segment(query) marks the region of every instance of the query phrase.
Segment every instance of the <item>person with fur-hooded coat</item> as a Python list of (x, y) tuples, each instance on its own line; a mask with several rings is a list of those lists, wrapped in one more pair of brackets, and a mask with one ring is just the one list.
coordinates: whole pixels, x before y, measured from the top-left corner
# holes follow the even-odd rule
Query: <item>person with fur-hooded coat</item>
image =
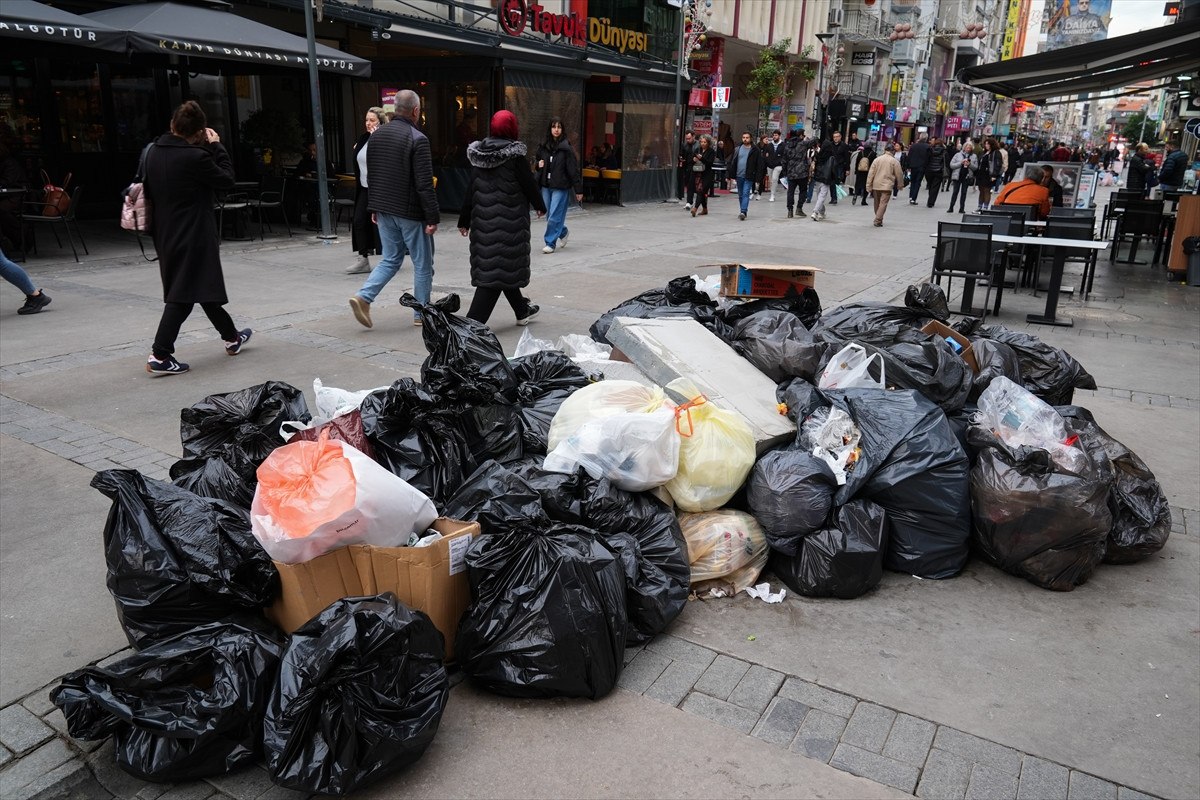
[(458, 222), (460, 233), (470, 239), (469, 254), (471, 282), (476, 289), (467, 317), (486, 323), (501, 294), (505, 296), (516, 314), (517, 325), (526, 325), (538, 313), (538, 306), (531, 304), (521, 291), (530, 282), (530, 227), (529, 210), (531, 206), (542, 216), (546, 209), (527, 158), (527, 148), (518, 138), (517, 119), (510, 111), (500, 111), (492, 116), (487, 139), (470, 143), (466, 156), (474, 169)]

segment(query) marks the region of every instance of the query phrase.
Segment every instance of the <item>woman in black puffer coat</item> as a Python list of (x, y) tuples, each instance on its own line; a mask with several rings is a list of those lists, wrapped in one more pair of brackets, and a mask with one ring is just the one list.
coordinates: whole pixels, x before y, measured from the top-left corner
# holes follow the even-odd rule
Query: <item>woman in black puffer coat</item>
[(485, 324), (502, 293), (514, 310), (519, 327), (526, 325), (538, 314), (539, 306), (530, 303), (520, 290), (529, 284), (530, 276), (530, 232), (529, 209), (532, 205), (541, 218), (546, 209), (527, 159), (527, 148), (518, 139), (518, 121), (510, 111), (498, 111), (491, 119), (488, 138), (470, 144), (467, 151), (468, 160), (474, 168), (458, 224), (461, 235), (470, 237), (470, 263), (471, 283), (476, 289), (467, 317)]

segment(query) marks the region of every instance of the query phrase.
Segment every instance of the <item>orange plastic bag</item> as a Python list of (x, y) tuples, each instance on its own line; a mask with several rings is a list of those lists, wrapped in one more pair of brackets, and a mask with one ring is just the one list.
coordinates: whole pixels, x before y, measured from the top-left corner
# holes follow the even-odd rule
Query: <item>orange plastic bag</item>
[(317, 442), (299, 441), (282, 448), (262, 465), (258, 471), (259, 488), (262, 493), (261, 513), (269, 515), (281, 532), (289, 538), (306, 538), (314, 530), (346, 513), (354, 506), (356, 487), (353, 469), (340, 444), (323, 433)]

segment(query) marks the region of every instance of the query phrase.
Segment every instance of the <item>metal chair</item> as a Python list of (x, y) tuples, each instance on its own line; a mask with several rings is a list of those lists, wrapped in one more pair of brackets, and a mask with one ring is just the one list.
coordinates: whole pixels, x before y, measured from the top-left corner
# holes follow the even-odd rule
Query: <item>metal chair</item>
[[(1067, 218), (1049, 220), (1042, 236), (1048, 238), (1071, 239), (1090, 241), (1094, 239), (1093, 221)], [(1097, 255), (1096, 250), (1066, 248), (1068, 252), (1064, 259), (1064, 263), (1079, 263), (1083, 265), (1083, 272), (1080, 288), (1080, 293), (1089, 293), (1094, 272)], [(1039, 254), (1033, 280), (1033, 295), (1037, 295), (1042, 262), (1053, 263), (1056, 249), (1052, 246), (1043, 246)]]
[(1128, 260), (1119, 263), (1145, 263), (1134, 260), (1142, 237), (1154, 238), (1156, 246), (1156, 256), (1162, 245), (1163, 235), (1163, 210), (1165, 204), (1163, 200), (1139, 200), (1127, 200), (1123, 211), (1117, 220), (1110, 252), (1110, 262), (1119, 260), (1115, 257), (1122, 241), (1128, 237), (1132, 242)]
[(597, 198), (600, 179), (600, 170), (595, 168), (584, 167), (581, 171), (583, 193), (585, 201), (592, 202)]
[[(90, 255), (76, 219), (77, 210), (81, 201), (83, 187), (77, 185), (70, 194), (71, 200), (66, 213), (54, 215), (44, 215), (44, 203), (25, 203), (25, 211), (21, 216), (22, 234), (27, 223), (34, 225), (29, 229), (32, 233), (38, 225), (50, 225), (58, 246), (62, 248), (62, 241), (58, 234), (57, 226), (61, 225), (71, 248), (76, 262), (80, 261), (71, 233), (72, 225), (86, 254)], [(33, 252), (38, 253), (36, 236), (32, 236)]]
[(1117, 222), (1127, 206), (1128, 202), (1142, 200), (1142, 194), (1140, 190), (1119, 190), (1111, 196), (1105, 207), (1101, 220), (1101, 229), (1100, 234), (1102, 238), (1107, 239), (1109, 234), (1109, 228), (1110, 224)]
[(263, 176), (257, 197), (248, 200), (248, 207), (256, 212), (260, 227), (260, 239), (264, 239), (263, 226), (265, 220), (267, 229), (273, 231), (266, 213), (277, 208), (282, 217), (290, 238), (292, 233), (288, 219), (284, 199), (287, 181), (283, 176)]
[(214, 205), (214, 210), (217, 214), (218, 220), (218, 233), (221, 239), (225, 239), (224, 218), (227, 210), (233, 215), (233, 229), (231, 238), (235, 240), (243, 238), (237, 236), (238, 215), (247, 212), (249, 207), (248, 194), (239, 192), (231, 192), (218, 195)]
[(1074, 208), (1056, 207), (1051, 209), (1048, 218), (1085, 219), (1095, 220), (1095, 208)]
[(620, 189), (622, 174), (622, 170), (612, 169), (600, 169), (600, 184), (601, 202), (620, 205)]
[(964, 279), (964, 306), (977, 281), (986, 281), (987, 287), (982, 316), (986, 318), (993, 285), (1002, 282), (995, 279), (996, 271), (993, 260), (992, 225), (948, 222), (939, 222), (930, 282), (940, 285), (941, 278), (947, 278), (947, 296), (954, 278)]
[[(996, 298), (992, 313), (998, 316), (1004, 290), (1006, 288), (1015, 288), (1015, 284), (1009, 284), (1006, 277), (1007, 271), (1013, 262), (1019, 267), (1024, 254), (1024, 245), (1017, 245), (994, 242), (992, 251), (993, 267), (993, 275), (987, 280), (996, 282)], [(989, 225), (992, 229), (992, 235), (1023, 236), (1024, 221), (1021, 214), (1008, 215), (1000, 213), (980, 213), (974, 214), (963, 214), (962, 223)]]
[(1021, 212), (1025, 220), (1030, 221), (1038, 218), (1039, 206), (1028, 204), (1006, 204), (988, 210), (995, 211)]
[(336, 234), (343, 212), (349, 212), (348, 227), (352, 226), (355, 206), (356, 202), (355, 197), (357, 187), (355, 181), (351, 180), (339, 180), (334, 187), (334, 192), (329, 202), (331, 212), (334, 216), (334, 223), (333, 233)]

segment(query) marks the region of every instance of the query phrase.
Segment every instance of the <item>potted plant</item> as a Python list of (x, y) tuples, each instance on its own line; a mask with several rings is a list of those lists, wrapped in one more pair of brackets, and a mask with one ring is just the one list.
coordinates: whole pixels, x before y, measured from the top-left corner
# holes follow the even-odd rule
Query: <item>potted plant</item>
[(259, 109), (249, 115), (241, 127), (241, 140), (243, 145), (254, 149), (257, 161), (265, 172), (272, 174), (279, 174), (284, 160), (293, 155), (301, 154), (304, 142), (304, 132), (295, 113), (291, 111), (279, 111), (271, 109)]

